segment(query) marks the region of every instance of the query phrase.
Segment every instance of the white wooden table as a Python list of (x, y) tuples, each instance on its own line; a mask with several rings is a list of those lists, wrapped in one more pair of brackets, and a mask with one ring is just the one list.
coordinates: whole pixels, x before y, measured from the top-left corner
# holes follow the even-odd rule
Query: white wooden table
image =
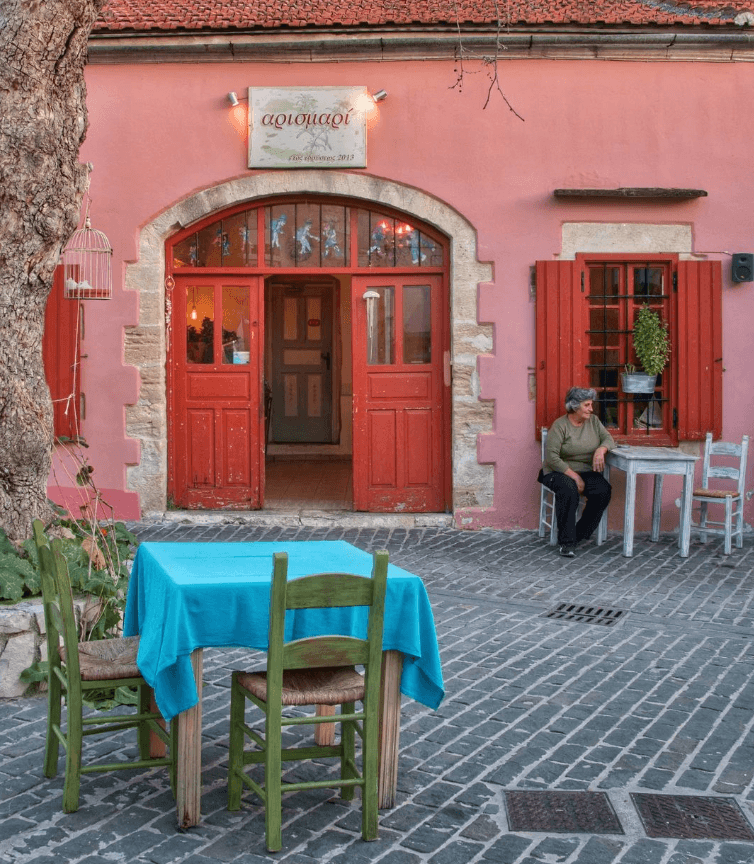
[(681, 500), (678, 544), (680, 557), (689, 557), (692, 500), (695, 463), (699, 457), (670, 448), (622, 445), (606, 454), (604, 476), (609, 480), (611, 468), (626, 472), (623, 555), (630, 558), (633, 553), (634, 523), (636, 496), (636, 475), (641, 474), (654, 474), (654, 484), (651, 539), (655, 541), (659, 540), (663, 481), (664, 475), (682, 475), (684, 479)]

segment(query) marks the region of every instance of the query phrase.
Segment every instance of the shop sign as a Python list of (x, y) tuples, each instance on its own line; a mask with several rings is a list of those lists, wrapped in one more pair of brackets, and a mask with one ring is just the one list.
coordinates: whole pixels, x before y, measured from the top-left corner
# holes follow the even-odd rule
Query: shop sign
[(365, 87), (281, 87), (277, 88), (249, 88), (249, 168), (366, 167), (366, 136), (367, 114), (376, 108)]

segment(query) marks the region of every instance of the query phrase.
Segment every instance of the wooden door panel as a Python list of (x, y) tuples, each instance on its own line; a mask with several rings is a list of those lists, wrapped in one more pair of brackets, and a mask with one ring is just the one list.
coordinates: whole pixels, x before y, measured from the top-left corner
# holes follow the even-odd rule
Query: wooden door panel
[(444, 380), (443, 360), (448, 344), (444, 279), (438, 275), (354, 277), (352, 291), (352, 342), (354, 397), (353, 445), (354, 451), (354, 509), (390, 512), (435, 512), (449, 510), (449, 383)]
[(432, 457), (433, 453), (432, 430), (432, 418), (430, 410), (409, 410), (404, 412), (405, 422), (406, 482), (406, 486), (432, 486)]
[(191, 401), (240, 399), (249, 401), (249, 379), (247, 375), (215, 373), (208, 373), (188, 373), (187, 378), (187, 399)]
[(384, 399), (392, 401), (400, 400), (425, 399), (431, 398), (432, 390), (432, 377), (430, 373), (400, 373), (394, 374), (385, 373), (369, 375), (369, 394), (372, 399)]
[(191, 508), (224, 509), (256, 509), (262, 506), (264, 475), (264, 445), (260, 351), (263, 343), (261, 277), (229, 277), (180, 276), (172, 293), (173, 324), (171, 331), (169, 366), (170, 400), (169, 430), (169, 492), (176, 505)]
[(397, 450), (396, 411), (371, 411), (368, 416), (369, 430), (370, 450), (373, 455), (369, 462), (370, 486), (387, 488), (397, 489), (398, 481), (396, 459)]
[(251, 432), (252, 421), (249, 410), (223, 409), (222, 413), (223, 449), (223, 471), (221, 482), (222, 487), (247, 487), (252, 485), (252, 478), (248, 444)]
[(214, 411), (200, 409), (187, 411), (187, 421), (188, 433), (187, 440), (188, 470), (187, 485), (192, 488), (203, 488), (215, 486), (215, 456)]

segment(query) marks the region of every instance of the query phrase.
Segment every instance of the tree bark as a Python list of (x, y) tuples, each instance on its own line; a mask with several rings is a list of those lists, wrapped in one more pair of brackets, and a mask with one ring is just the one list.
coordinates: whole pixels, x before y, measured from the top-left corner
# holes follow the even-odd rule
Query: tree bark
[(52, 406), (42, 364), (42, 341), (45, 305), (62, 248), (77, 226), (88, 171), (77, 159), (87, 128), (84, 76), (88, 36), (105, 0), (0, 0), (0, 525), (13, 540), (30, 537), (32, 520), (51, 517), (46, 491), (53, 444)]

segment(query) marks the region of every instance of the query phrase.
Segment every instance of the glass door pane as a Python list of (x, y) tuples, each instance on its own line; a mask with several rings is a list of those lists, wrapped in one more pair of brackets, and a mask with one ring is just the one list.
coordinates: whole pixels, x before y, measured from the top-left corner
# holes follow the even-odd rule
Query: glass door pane
[(214, 360), (214, 287), (210, 285), (191, 285), (186, 287), (186, 331), (187, 335), (186, 350), (186, 358), (188, 363), (204, 364), (212, 364)]
[(249, 288), (241, 286), (223, 286), (222, 293), (222, 364), (244, 365), (249, 364), (250, 357), (249, 338), (250, 327), (249, 308)]
[(378, 286), (371, 287), (365, 292), (364, 297), (367, 307), (367, 364), (372, 365), (387, 365), (395, 363), (394, 324), (395, 286)]
[(403, 292), (402, 316), (403, 320), (403, 362), (407, 364), (425, 364), (431, 362), (431, 294), (429, 285), (404, 285)]

